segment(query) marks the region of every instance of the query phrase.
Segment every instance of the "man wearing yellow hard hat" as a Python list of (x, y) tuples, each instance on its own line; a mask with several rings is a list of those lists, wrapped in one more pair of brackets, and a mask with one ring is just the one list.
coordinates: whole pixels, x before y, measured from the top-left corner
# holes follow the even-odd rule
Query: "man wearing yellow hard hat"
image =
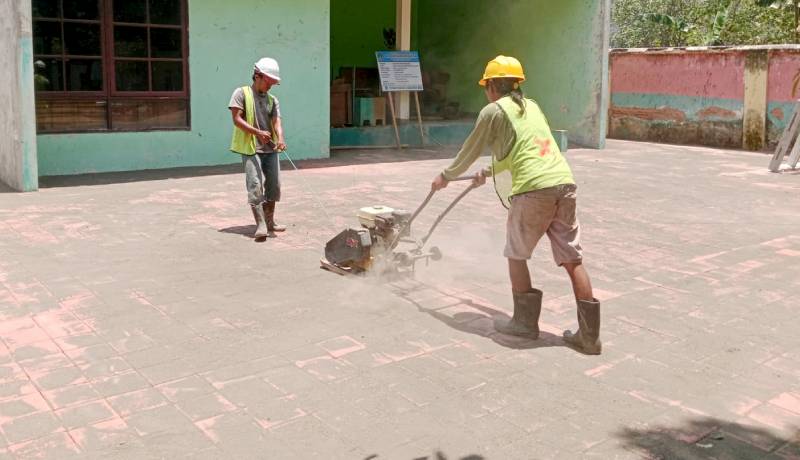
[(582, 249), (580, 245), (580, 228), (576, 213), (577, 188), (570, 168), (553, 137), (545, 116), (533, 100), (525, 98), (520, 86), (525, 77), (521, 63), (516, 58), (500, 55), (488, 63), (479, 85), (483, 86), (489, 103), (481, 110), (474, 128), (451, 165), (434, 178), (431, 186), (434, 191), (446, 187), (449, 181), (464, 173), (488, 147), (492, 153), (492, 165), (476, 174), (473, 183), (481, 186), (491, 175), (500, 201), (509, 209), (507, 223), (507, 238), (504, 254), (508, 261), (514, 306), (514, 314), (510, 321), (495, 321), (495, 328), (501, 333), (536, 339), (539, 335), (538, 320), (540, 316), (543, 292), (533, 288), (527, 262), (541, 237), (546, 234), (550, 239), (555, 262), (567, 270), (577, 302), (579, 328), (575, 333), (564, 331), (564, 341), (587, 354), (600, 354), (602, 347), (599, 337), (600, 319), (600, 303), (593, 295), (590, 279), (582, 263)]

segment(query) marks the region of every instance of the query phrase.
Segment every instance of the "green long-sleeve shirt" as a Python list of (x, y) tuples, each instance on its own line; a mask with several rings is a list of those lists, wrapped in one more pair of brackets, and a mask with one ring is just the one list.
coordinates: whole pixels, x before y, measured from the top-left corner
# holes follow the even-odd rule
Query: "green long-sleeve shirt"
[[(503, 110), (495, 103), (490, 103), (483, 108), (477, 118), (475, 126), (450, 166), (441, 173), (445, 179), (452, 180), (465, 173), (474, 162), (486, 151), (487, 147), (496, 155), (498, 160), (504, 159), (511, 150), (516, 141), (516, 135), (511, 122)], [(490, 173), (490, 167), (485, 170)]]

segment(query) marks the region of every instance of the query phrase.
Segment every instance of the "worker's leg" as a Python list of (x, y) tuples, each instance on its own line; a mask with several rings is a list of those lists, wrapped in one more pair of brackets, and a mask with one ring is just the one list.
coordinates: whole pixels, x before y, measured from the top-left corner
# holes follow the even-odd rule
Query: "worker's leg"
[(547, 232), (550, 239), (555, 262), (564, 267), (570, 278), (577, 303), (577, 313), (579, 328), (575, 333), (566, 330), (563, 335), (565, 341), (569, 344), (576, 347), (589, 354), (601, 354), (602, 345), (599, 339), (600, 317), (600, 303), (593, 295), (590, 279), (582, 262), (582, 249), (580, 243), (580, 227), (577, 217), (576, 206), (577, 190), (574, 185), (560, 186), (562, 193), (557, 202), (555, 216), (552, 223)]
[(581, 261), (576, 263), (563, 263), (562, 265), (566, 270), (571, 280), (573, 291), (577, 300), (594, 300), (592, 289), (591, 282), (587, 272)]
[(275, 152), (261, 155), (261, 162), (265, 180), (265, 199), (264, 208), (267, 224), (270, 232), (281, 232), (286, 230), (285, 226), (279, 225), (275, 222), (275, 210), (276, 204), (281, 198), (279, 153)]
[(509, 276), (511, 281), (514, 306), (514, 314), (510, 321), (496, 319), (495, 328), (501, 333), (535, 339), (539, 336), (538, 320), (541, 313), (542, 291), (532, 288), (531, 276), (527, 264), (537, 243), (547, 229), (555, 208), (555, 200), (545, 191), (541, 193), (535, 192), (516, 196), (512, 199), (507, 222), (507, 241), (504, 255), (508, 258)]
[(530, 274), (527, 263), (527, 260), (518, 260), (509, 258), (508, 260), (509, 274), (513, 293), (524, 293), (530, 291), (532, 287), (532, 283)]
[(268, 231), (262, 206), (264, 201), (263, 188), (263, 174), (259, 162), (258, 155), (241, 155), (245, 174), (245, 178), (248, 201), (256, 223), (256, 229), (254, 235), (256, 239), (264, 238), (268, 235)]

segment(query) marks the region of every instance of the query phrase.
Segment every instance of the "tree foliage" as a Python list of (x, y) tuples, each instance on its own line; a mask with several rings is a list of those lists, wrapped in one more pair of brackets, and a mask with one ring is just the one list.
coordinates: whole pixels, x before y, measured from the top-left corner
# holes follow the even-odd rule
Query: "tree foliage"
[(654, 47), (677, 46), (733, 45), (746, 45), (798, 43), (797, 30), (799, 17), (798, 0), (614, 0), (612, 16), (612, 47)]

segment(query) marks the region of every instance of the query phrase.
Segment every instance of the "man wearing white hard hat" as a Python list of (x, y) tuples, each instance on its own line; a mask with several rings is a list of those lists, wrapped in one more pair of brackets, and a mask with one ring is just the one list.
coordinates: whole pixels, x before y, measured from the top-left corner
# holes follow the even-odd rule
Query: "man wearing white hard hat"
[(259, 240), (276, 236), (275, 232), (285, 231), (285, 227), (276, 224), (274, 218), (276, 202), (280, 201), (279, 152), (286, 149), (281, 121), (279, 100), (268, 91), (281, 82), (279, 66), (275, 59), (264, 57), (256, 62), (253, 70), (252, 85), (239, 87), (234, 92), (229, 103), (234, 126), (230, 150), (241, 155), (245, 173), (248, 201), (256, 222), (255, 238)]

